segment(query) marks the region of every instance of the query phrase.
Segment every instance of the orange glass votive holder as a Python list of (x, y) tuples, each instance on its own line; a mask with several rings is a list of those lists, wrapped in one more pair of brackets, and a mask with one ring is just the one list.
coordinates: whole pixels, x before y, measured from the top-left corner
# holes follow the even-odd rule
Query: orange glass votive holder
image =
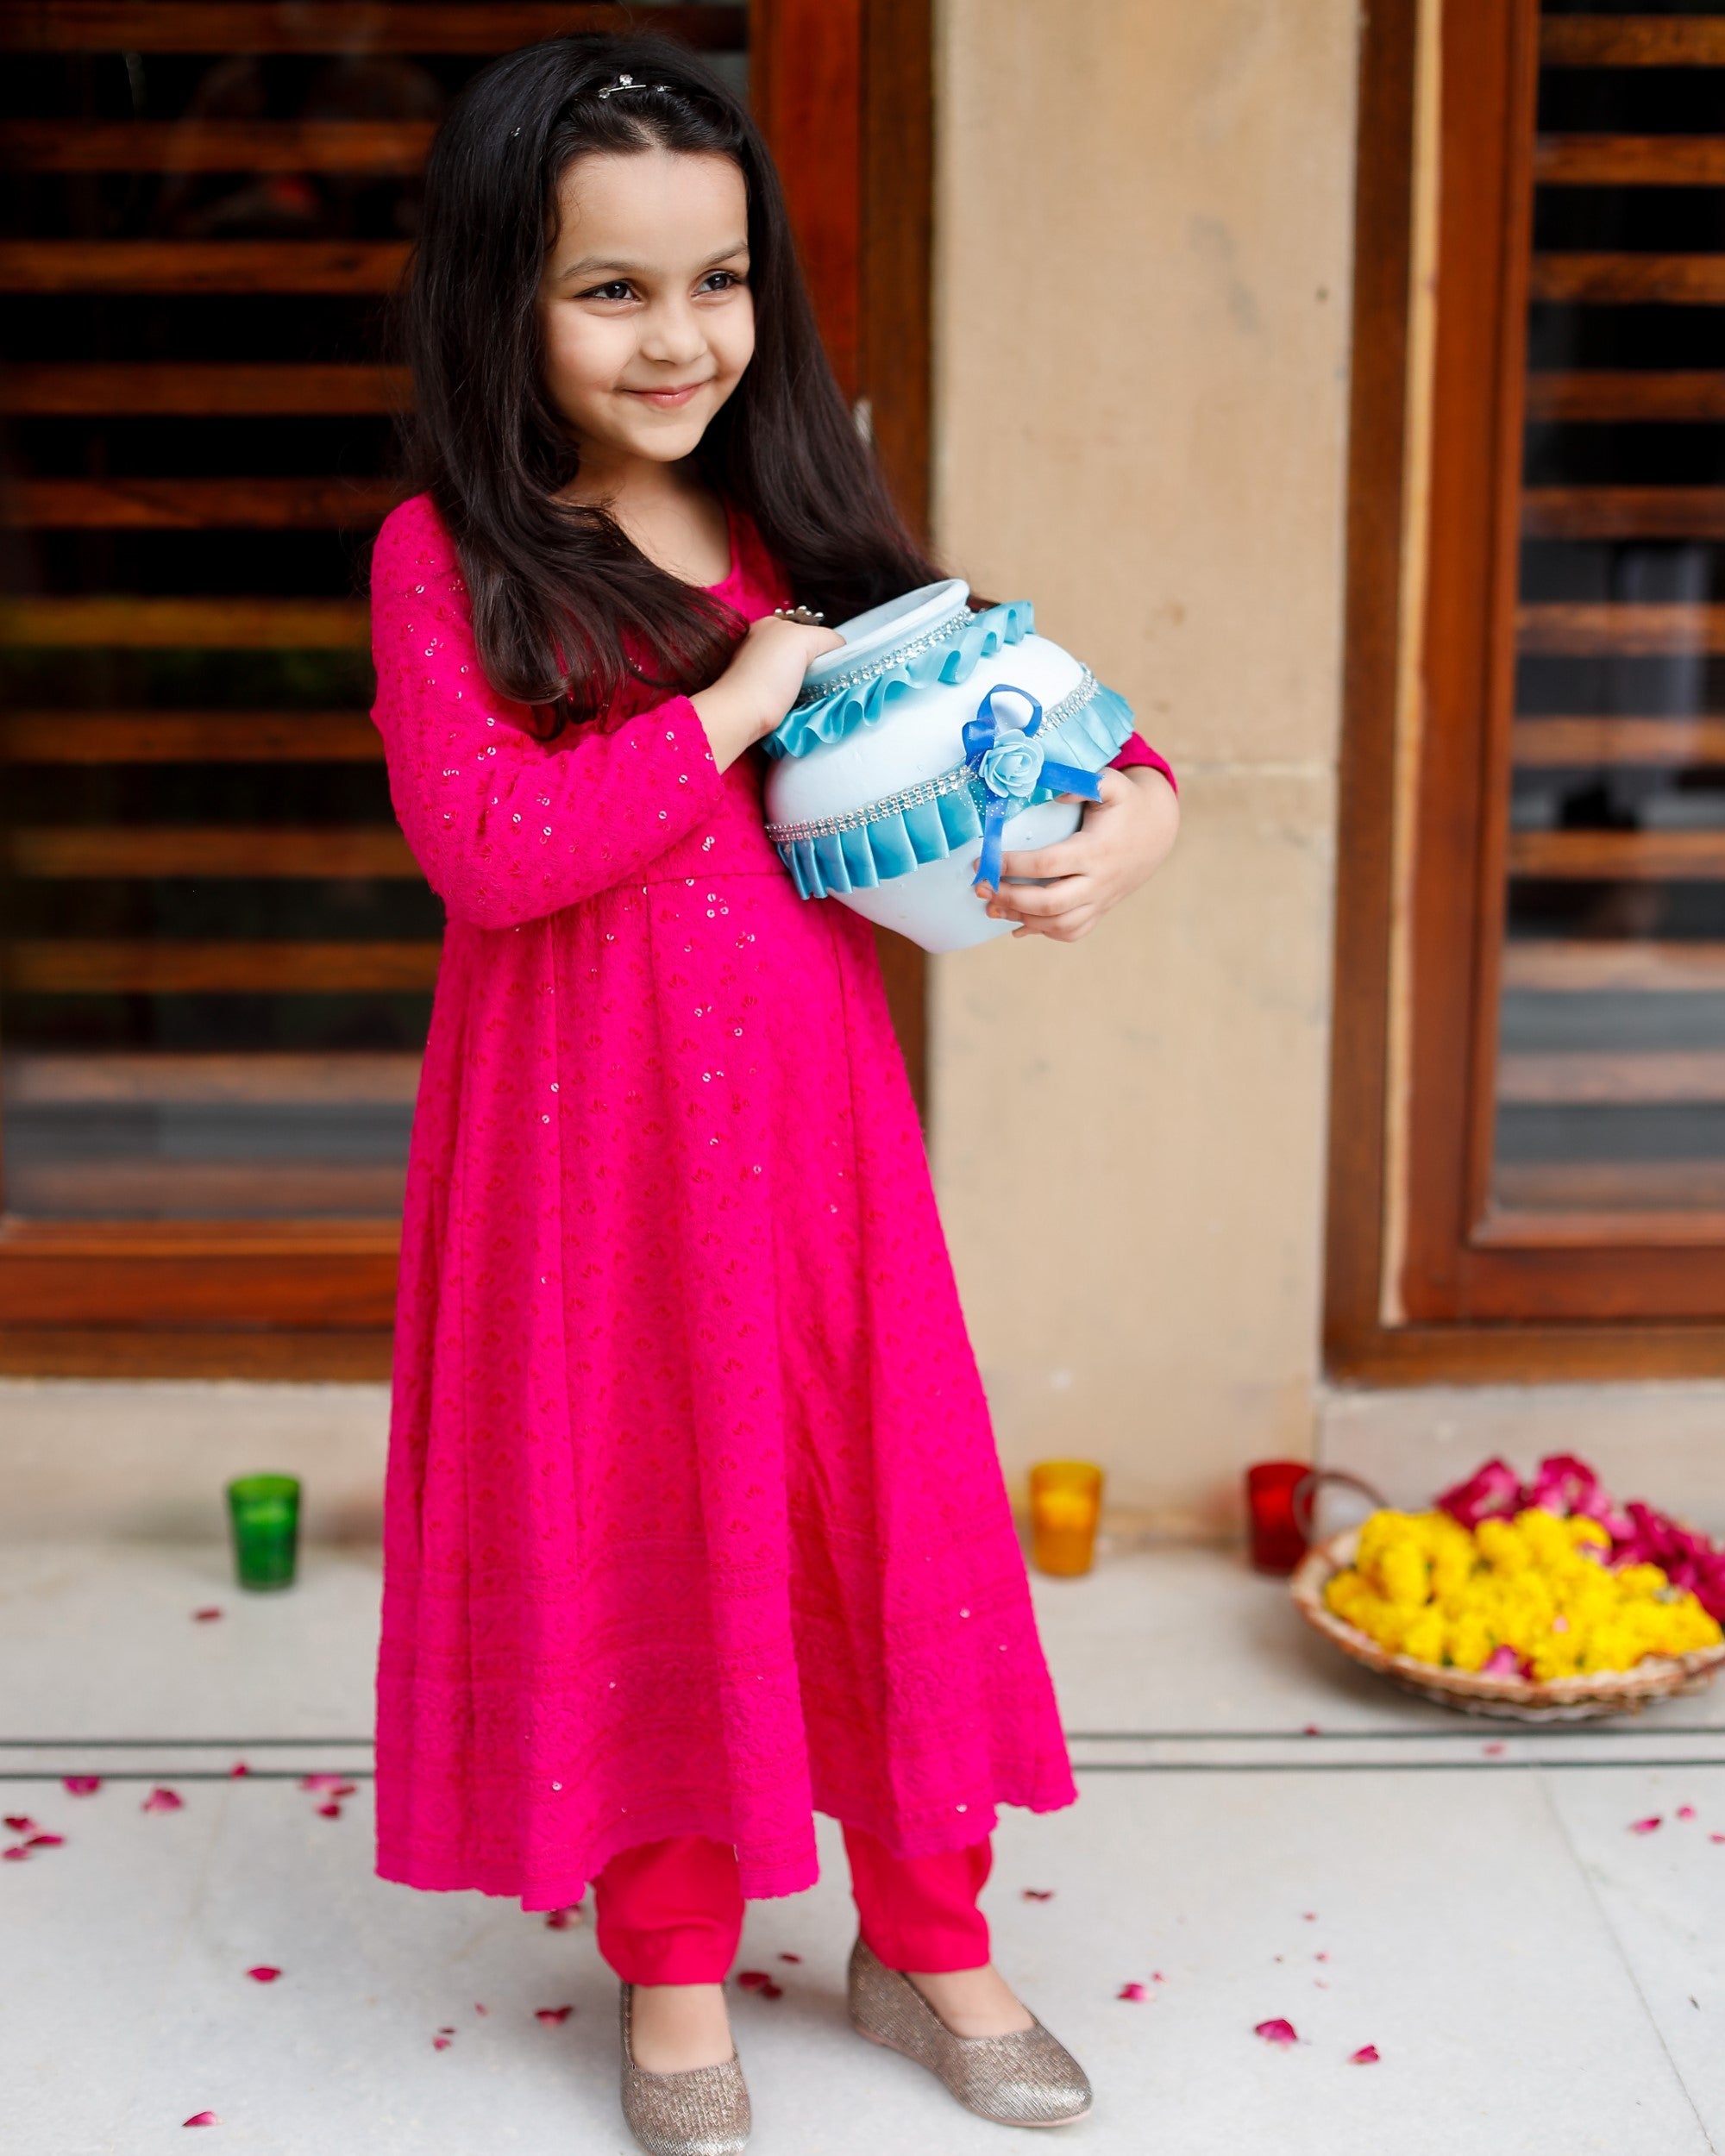
[(1058, 1576), (1076, 1576), (1087, 1573), (1093, 1565), (1103, 1479), (1101, 1468), (1082, 1461), (1051, 1461), (1032, 1466), (1030, 1477), (1033, 1563), (1040, 1572)]

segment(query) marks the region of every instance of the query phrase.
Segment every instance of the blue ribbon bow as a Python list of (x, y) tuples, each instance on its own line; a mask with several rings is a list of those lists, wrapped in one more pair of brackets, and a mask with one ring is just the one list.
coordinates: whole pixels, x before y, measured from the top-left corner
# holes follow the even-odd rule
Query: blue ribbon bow
[[(1101, 799), (1095, 776), (1084, 769), (1046, 759), (1042, 743), (1034, 739), (1043, 722), (1043, 705), (1027, 691), (1004, 681), (990, 688), (980, 701), (975, 717), (964, 724), (962, 735), (967, 768), (985, 789), (982, 848), (975, 882), (999, 891), (1004, 824), (1028, 805), (1038, 785), (1096, 801)], [(1002, 693), (1021, 698), (1030, 706), (1031, 717), (1022, 728), (1002, 721), (994, 710), (994, 699)]]

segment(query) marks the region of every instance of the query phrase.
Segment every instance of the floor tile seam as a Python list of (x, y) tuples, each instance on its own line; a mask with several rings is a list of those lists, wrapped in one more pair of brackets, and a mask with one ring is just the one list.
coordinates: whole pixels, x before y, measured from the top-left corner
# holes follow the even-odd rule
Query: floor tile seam
[(1541, 1776), (1538, 1790), (1548, 1815), (1609, 1944), (1642, 2008), (1643, 2013), (1678, 2086), (1692, 2111), (1703, 2143), (1711, 2156), (1719, 2156), (1719, 2150), (1692, 2090), (1673, 2054), (1622, 1940), (1601, 1897), (1593, 1874), (1571, 1835), (1566, 1821), (1555, 1803), (1551, 1786)]

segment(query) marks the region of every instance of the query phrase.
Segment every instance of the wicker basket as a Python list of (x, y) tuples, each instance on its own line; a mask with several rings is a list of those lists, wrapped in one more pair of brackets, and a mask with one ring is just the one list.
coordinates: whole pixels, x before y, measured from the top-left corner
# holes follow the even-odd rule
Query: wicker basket
[(1725, 1658), (1725, 1644), (1673, 1658), (1647, 1657), (1634, 1670), (1559, 1679), (1543, 1683), (1517, 1677), (1443, 1668), (1389, 1651), (1327, 1608), (1322, 1596), (1328, 1581), (1353, 1561), (1360, 1530), (1356, 1527), (1314, 1545), (1293, 1576), (1290, 1585), (1295, 1603), (1307, 1621), (1356, 1661), (1429, 1700), (1470, 1714), (1542, 1723), (1574, 1721), (1639, 1712), (1648, 1702), (1705, 1689)]

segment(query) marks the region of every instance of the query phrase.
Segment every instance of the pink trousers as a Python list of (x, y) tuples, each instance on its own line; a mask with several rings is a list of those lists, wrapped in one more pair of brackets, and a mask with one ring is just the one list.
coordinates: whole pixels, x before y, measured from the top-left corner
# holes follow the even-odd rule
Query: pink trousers
[[(736, 1954), (745, 1909), (732, 1848), (699, 1835), (681, 1835), (627, 1850), (608, 1862), (594, 1881), (597, 1945), (603, 1958), (623, 1981), (643, 1984), (718, 1983), (725, 1979)], [(991, 1870), (992, 1847), (988, 1839), (956, 1852), (919, 1858), (898, 1858), (867, 1831), (846, 1826), (844, 1833), (862, 1939), (887, 1968), (932, 1973), (983, 1966), (990, 1958), (988, 1927), (976, 1901)]]

